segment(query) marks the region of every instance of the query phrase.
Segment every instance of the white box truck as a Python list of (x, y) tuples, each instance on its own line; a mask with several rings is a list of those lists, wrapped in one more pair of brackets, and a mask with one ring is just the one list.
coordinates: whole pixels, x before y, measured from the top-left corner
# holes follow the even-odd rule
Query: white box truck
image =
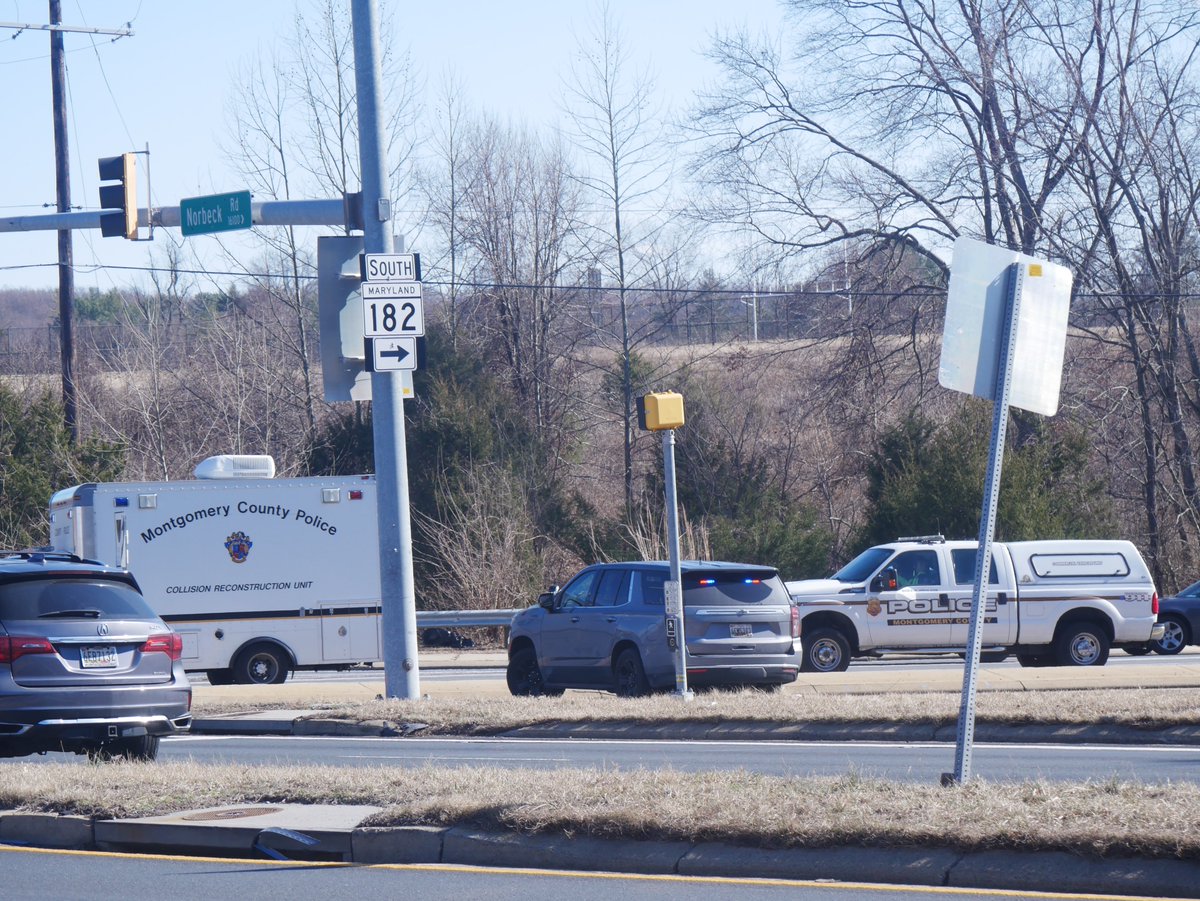
[(195, 480), (84, 484), (58, 491), (50, 501), (51, 541), (54, 549), (130, 569), (156, 612), (182, 635), (185, 669), (205, 672), (212, 683), (281, 683), (293, 669), (339, 669), (380, 659), (380, 587), (376, 488), (374, 476), (275, 479), (271, 457), (229, 456), (212, 457), (197, 466)]

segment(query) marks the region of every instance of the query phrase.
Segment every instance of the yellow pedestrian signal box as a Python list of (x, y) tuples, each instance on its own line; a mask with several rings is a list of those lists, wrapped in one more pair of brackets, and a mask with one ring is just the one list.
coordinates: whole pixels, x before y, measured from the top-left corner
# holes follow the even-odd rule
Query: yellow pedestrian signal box
[(640, 429), (654, 431), (669, 430), (681, 427), (685, 421), (682, 395), (675, 392), (660, 392), (637, 397), (638, 422)]

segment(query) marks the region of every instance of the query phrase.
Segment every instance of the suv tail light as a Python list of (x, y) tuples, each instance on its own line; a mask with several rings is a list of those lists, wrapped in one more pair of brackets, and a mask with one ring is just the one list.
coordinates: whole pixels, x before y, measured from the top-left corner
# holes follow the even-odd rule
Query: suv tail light
[(1156, 615), (1156, 617), (1159, 612), (1159, 598), (1156, 591), (1152, 595), (1152, 601), (1151, 605), (1152, 609), (1152, 614)]
[(10, 664), (20, 657), (25, 655), (55, 653), (55, 648), (49, 640), (39, 637), (3, 636), (0, 640), (0, 664)]
[(167, 633), (153, 636), (140, 646), (139, 650), (143, 653), (157, 652), (166, 653), (172, 661), (180, 660), (182, 653), (182, 637), (174, 631)]
[(801, 637), (801, 631), (800, 616), (798, 607), (794, 605), (790, 605), (790, 612), (791, 634), (792, 639)]

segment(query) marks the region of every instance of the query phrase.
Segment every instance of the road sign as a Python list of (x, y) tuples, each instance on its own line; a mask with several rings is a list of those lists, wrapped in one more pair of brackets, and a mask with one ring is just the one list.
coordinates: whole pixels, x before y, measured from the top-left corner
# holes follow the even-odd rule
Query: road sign
[(362, 277), (364, 282), (409, 282), (421, 280), (420, 259), (417, 253), (383, 254), (364, 253), (362, 257)]
[(236, 192), (182, 199), (180, 203), (180, 225), (183, 236), (203, 234), (250, 228), (252, 224), (251, 195), (249, 191)]
[(1048, 416), (1057, 413), (1065, 349), (1072, 275), (1065, 267), (972, 239), (959, 237), (954, 246), (938, 381), (945, 387), (989, 399), (994, 398), (999, 377), (998, 352), (1008, 297), (1007, 267), (1015, 263), (1021, 266), (1019, 317), (1016, 323), (1016, 366), (1012, 375), (1010, 405)]
[(362, 282), (360, 288), (361, 296), (365, 299), (414, 298), (421, 299), (423, 295), (423, 285), (419, 282)]
[(416, 337), (425, 335), (422, 299), (418, 296), (414, 298), (391, 300), (386, 299), (380, 300), (363, 298), (364, 337), (396, 337), (401, 336)]
[(423, 340), (415, 337), (388, 337), (384, 338), (367, 338), (368, 350), (367, 361), (372, 371), (401, 371), (418, 369), (423, 355)]

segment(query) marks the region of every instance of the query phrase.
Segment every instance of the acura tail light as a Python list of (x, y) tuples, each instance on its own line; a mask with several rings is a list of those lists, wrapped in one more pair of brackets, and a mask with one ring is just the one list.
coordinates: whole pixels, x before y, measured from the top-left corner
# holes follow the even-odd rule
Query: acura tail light
[(47, 639), (38, 637), (4, 636), (0, 638), (0, 664), (10, 664), (23, 655), (55, 653), (55, 649), (52, 643)]
[(169, 633), (152, 636), (140, 646), (140, 651), (144, 653), (157, 652), (166, 653), (172, 661), (180, 660), (182, 653), (182, 637), (174, 631)]

